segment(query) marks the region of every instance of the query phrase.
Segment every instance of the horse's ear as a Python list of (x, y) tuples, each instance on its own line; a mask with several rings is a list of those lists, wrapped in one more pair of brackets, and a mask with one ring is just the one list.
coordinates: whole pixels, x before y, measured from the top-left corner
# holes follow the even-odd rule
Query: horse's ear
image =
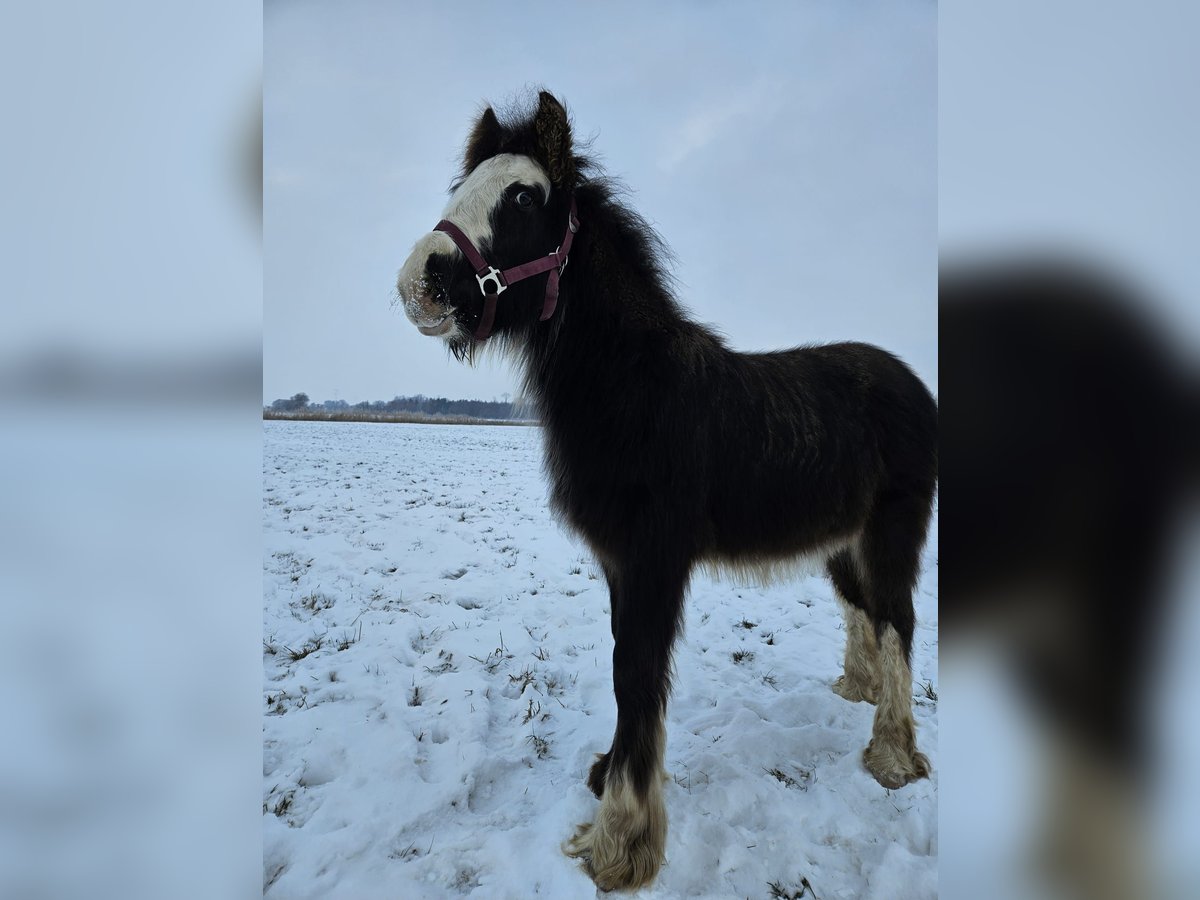
[(464, 173), (469, 173), (477, 167), (479, 163), (495, 155), (499, 151), (502, 135), (502, 128), (491, 106), (485, 109), (473, 128), (467, 142), (464, 157)]
[(553, 95), (542, 90), (539, 95), (539, 104), (534, 123), (538, 148), (546, 164), (552, 183), (558, 187), (573, 187), (575, 176), (575, 166), (570, 123), (565, 108)]

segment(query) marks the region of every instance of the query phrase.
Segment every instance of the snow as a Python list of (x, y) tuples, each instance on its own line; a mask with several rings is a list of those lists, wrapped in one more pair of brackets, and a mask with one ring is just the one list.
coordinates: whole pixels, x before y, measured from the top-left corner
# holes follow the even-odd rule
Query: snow
[[(264, 889), (270, 898), (593, 897), (597, 890), (559, 846), (599, 805), (584, 782), (595, 753), (607, 749), (615, 720), (607, 589), (584, 545), (551, 519), (541, 464), (541, 429), (532, 427), (266, 422), (264, 452)], [(860, 764), (874, 707), (844, 701), (829, 689), (839, 672), (844, 633), (831, 586), (817, 576), (765, 587), (695, 575), (675, 656), (675, 688), (668, 716), (666, 803), (670, 819), (666, 864), (643, 898), (742, 897), (799, 896), (805, 879), (819, 898), (922, 898), (937, 896), (937, 625), (935, 524), (916, 598), (918, 620), (913, 657), (918, 744), (934, 763), (933, 777), (891, 793), (877, 784)]]

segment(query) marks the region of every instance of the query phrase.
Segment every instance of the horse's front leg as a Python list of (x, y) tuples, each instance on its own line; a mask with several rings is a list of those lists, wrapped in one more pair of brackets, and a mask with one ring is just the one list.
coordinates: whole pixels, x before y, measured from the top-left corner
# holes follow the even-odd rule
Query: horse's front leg
[[(603, 569), (610, 592), (610, 610), (611, 628), (614, 641), (617, 639), (620, 608), (619, 583), (619, 571), (612, 565), (602, 564)], [(603, 796), (608, 767), (612, 753), (611, 746), (608, 752), (596, 754), (596, 760), (590, 770), (587, 780), (588, 786), (597, 798), (601, 800)]]
[(610, 751), (599, 758), (589, 777), (589, 784), (602, 799), (594, 823), (582, 824), (564, 849), (569, 856), (583, 859), (585, 870), (602, 890), (633, 889), (652, 882), (662, 863), (667, 830), (662, 781), (665, 735), (664, 717), (668, 695), (671, 648), (678, 628), (687, 570), (671, 572), (663, 565), (652, 571), (621, 570), (618, 589), (612, 578), (614, 647), (613, 679), (619, 717)]

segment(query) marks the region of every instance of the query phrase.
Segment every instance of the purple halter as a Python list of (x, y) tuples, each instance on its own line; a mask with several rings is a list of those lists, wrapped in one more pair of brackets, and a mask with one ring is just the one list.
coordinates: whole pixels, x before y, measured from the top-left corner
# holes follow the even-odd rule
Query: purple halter
[(539, 321), (545, 321), (553, 315), (557, 303), (559, 278), (566, 266), (573, 238), (579, 227), (575, 202), (572, 197), (566, 233), (559, 247), (544, 257), (501, 271), (489, 265), (470, 240), (457, 226), (447, 220), (440, 221), (433, 230), (444, 232), (451, 238), (474, 268), (480, 289), (484, 296), (484, 310), (474, 337), (482, 341), (490, 335), (494, 321), (497, 297), (512, 284), (550, 270), (543, 307)]

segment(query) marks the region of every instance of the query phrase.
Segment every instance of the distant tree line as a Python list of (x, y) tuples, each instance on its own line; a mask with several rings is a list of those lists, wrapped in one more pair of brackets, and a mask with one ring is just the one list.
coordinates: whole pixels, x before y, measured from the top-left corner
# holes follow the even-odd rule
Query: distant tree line
[(397, 396), (388, 401), (367, 401), (351, 404), (344, 400), (328, 400), (318, 403), (312, 402), (306, 393), (300, 392), (289, 398), (275, 399), (268, 408), (271, 412), (284, 413), (331, 413), (357, 411), (380, 414), (413, 413), (429, 416), (461, 416), (484, 419), (510, 420), (529, 417), (520, 415), (515, 410), (515, 404), (509, 402), (507, 393), (504, 400), (453, 400), (442, 397), (428, 397), (421, 395), (403, 397)]

